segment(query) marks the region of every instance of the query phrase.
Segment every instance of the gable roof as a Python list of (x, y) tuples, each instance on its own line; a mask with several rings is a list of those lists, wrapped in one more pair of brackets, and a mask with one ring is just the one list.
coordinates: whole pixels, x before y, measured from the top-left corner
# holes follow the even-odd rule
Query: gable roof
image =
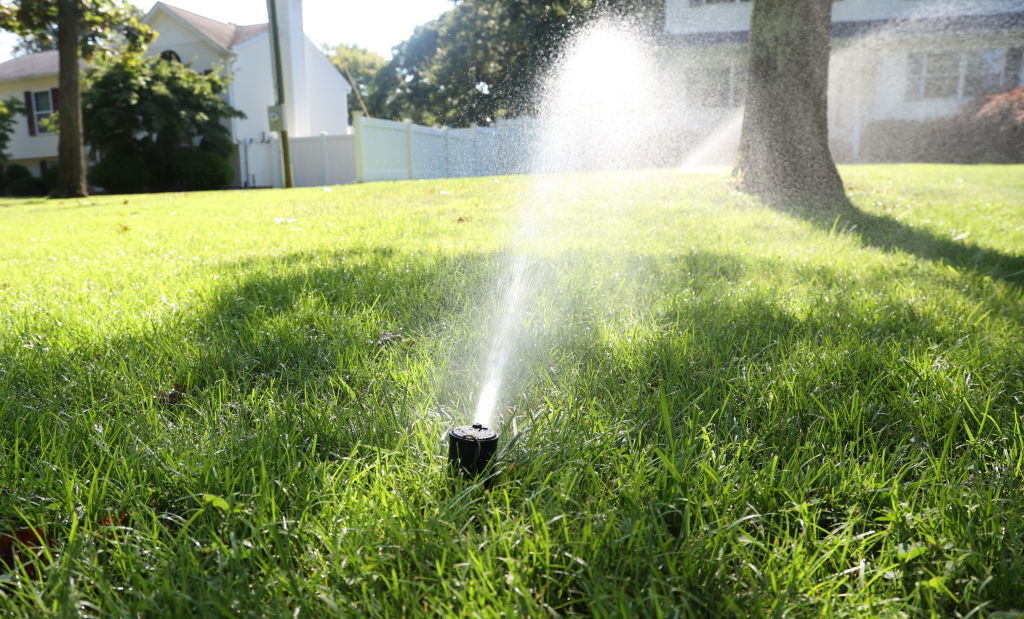
[[(4, 62), (0, 63), (0, 82), (6, 82), (35, 77), (56, 76), (59, 72), (59, 59), (57, 50), (51, 50), (18, 56)], [(79, 66), (83, 69), (88, 65), (83, 61), (79, 59)]]
[(162, 9), (182, 22), (195, 31), (209, 42), (224, 51), (229, 51), (234, 47), (268, 30), (267, 23), (240, 26), (232, 23), (225, 23), (158, 1), (142, 21), (148, 21), (157, 9)]
[(18, 56), (0, 64), (0, 81), (10, 81), (25, 78), (58, 74), (59, 66), (58, 52), (54, 50)]

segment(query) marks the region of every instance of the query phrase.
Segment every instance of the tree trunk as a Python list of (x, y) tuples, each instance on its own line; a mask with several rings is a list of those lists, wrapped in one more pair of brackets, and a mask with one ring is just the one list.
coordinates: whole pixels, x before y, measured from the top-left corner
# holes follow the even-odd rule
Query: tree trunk
[(738, 166), (744, 190), (781, 205), (815, 209), (832, 209), (846, 204), (845, 193), (829, 149), (827, 119), (827, 89), (831, 34), (831, 0), (753, 0), (750, 34), (747, 97), (741, 135)]
[(53, 197), (79, 197), (88, 195), (85, 173), (85, 163), (83, 143), (79, 59), (79, 42), (82, 24), (82, 15), (79, 3), (74, 0), (58, 0), (58, 21), (59, 86), (60, 90), (59, 103), (58, 182)]

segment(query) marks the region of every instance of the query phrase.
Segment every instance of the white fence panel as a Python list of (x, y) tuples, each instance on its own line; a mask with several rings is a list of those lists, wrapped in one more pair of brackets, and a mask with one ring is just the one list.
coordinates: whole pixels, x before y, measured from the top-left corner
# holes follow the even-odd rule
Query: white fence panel
[(308, 186), (330, 185), (351, 183), (355, 181), (355, 135), (322, 135), (290, 139), (290, 145), (294, 184), (299, 187)]
[[(356, 145), (354, 135), (323, 135), (289, 139), (294, 185), (298, 187), (343, 184), (356, 182), (356, 165), (355, 161)], [(283, 172), (281, 168), (281, 145), (277, 138), (263, 140), (247, 140), (238, 143), (239, 185), (246, 188), (283, 187)]]
[(446, 155), (446, 134), (448, 130), (409, 124), (411, 155), (411, 178), (438, 178), (447, 176)]
[[(311, 186), (376, 181), (497, 175), (529, 172), (531, 161), (543, 132), (543, 124), (536, 119), (499, 120), (493, 127), (449, 128), (426, 127), (409, 123), (366, 118), (357, 112), (354, 116), (354, 133), (346, 135), (327, 135), (291, 138), (290, 147), (295, 186)], [(246, 140), (238, 143), (239, 180), (242, 187), (281, 187), (283, 183), (280, 142), (276, 137), (259, 140)]]
[(364, 118), (360, 113), (356, 113), (354, 118), (356, 142), (356, 172), (357, 182), (407, 179), (411, 178), (411, 123), (402, 123), (377, 119)]
[(538, 136), (539, 132), (532, 129), (537, 123), (531, 119), (511, 122), (500, 122), (494, 127), (477, 127), (454, 129), (426, 127), (409, 123), (366, 118), (357, 112), (354, 116), (354, 130), (356, 142), (356, 182), (387, 180), (479, 176), (524, 172), (527, 168), (526, 159), (530, 151), (527, 140)]

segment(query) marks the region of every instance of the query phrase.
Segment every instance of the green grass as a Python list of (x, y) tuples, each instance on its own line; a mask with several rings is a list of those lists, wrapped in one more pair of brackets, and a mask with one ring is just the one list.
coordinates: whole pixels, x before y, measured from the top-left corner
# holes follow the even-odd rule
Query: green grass
[[(502, 445), (490, 490), (446, 475), (444, 431), (468, 418), (482, 375), (497, 273), (516, 224), (517, 205), (538, 197), (529, 178), (443, 180), (311, 189), (0, 202), (0, 529), (27, 539), (0, 575), (0, 614), (247, 615), (585, 614), (634, 616), (983, 614), (1024, 609), (1024, 167), (866, 166), (841, 170), (862, 215), (817, 223), (774, 211), (734, 191), (725, 176), (643, 172), (566, 177), (546, 199), (563, 206), (537, 259), (549, 275), (523, 330), (527, 356), (504, 413)], [(400, 332), (408, 342), (380, 346), (379, 335)], [(38, 527), (45, 543), (34, 542), (26, 527)]]

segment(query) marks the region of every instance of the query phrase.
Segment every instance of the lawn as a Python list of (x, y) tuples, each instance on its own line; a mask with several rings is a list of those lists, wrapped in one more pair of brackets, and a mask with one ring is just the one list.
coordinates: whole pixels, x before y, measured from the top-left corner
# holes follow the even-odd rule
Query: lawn
[[(803, 615), (986, 614), (1024, 607), (1024, 166), (851, 166), (841, 170), (860, 215), (817, 221), (775, 211), (735, 191), (726, 175), (661, 172), (439, 180), (322, 188), (0, 202), (0, 614), (399, 616), (424, 614)], [(530, 244), (541, 286), (521, 331), (524, 343), (503, 407), (502, 442), (489, 488), (446, 474), (444, 432), (469, 419), (480, 384), (508, 245), (517, 235), (523, 205), (557, 204), (554, 214), (525, 217), (543, 242)]]

